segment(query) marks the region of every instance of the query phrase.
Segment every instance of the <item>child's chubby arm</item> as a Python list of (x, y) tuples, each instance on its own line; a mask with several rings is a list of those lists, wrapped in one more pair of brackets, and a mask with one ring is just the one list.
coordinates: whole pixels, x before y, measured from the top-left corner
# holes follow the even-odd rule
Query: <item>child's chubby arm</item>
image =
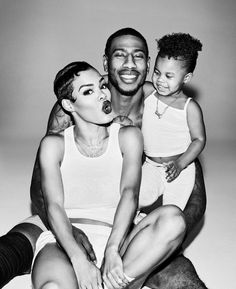
[(206, 135), (205, 128), (202, 111), (198, 103), (192, 100), (191, 100), (187, 107), (187, 120), (190, 133), (192, 141), (188, 148), (177, 160), (165, 163), (166, 169), (166, 177), (168, 182), (170, 182), (177, 178), (181, 171), (185, 168), (197, 158), (202, 151), (205, 145), (206, 141)]

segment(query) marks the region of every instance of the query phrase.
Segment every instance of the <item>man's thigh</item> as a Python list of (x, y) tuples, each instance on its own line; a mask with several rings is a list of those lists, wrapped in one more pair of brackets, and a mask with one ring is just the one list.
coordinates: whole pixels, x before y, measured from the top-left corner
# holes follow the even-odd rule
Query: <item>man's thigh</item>
[(154, 289), (182, 289), (186, 288), (191, 289), (208, 289), (205, 285), (200, 279), (191, 261), (185, 257), (181, 254), (179, 255), (174, 255), (164, 263), (149, 276), (144, 284), (147, 286)]

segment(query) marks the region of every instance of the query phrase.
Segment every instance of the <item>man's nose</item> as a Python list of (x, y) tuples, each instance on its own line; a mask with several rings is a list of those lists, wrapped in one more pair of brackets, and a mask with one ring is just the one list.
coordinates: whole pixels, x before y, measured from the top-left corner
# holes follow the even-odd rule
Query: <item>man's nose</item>
[(136, 62), (135, 64), (134, 57), (130, 54), (128, 55), (127, 56), (125, 60), (124, 66), (129, 68), (133, 68), (136, 67)]

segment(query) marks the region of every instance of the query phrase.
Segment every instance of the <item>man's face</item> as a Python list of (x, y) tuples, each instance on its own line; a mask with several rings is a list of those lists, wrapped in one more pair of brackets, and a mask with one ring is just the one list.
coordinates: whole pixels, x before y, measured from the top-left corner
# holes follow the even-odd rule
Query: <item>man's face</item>
[(123, 35), (115, 38), (112, 42), (109, 54), (104, 56), (104, 69), (108, 72), (108, 76), (110, 84), (119, 92), (124, 95), (134, 95), (140, 88), (144, 84), (149, 67), (149, 59), (146, 55), (146, 51), (145, 46), (142, 40), (137, 37), (130, 35)]

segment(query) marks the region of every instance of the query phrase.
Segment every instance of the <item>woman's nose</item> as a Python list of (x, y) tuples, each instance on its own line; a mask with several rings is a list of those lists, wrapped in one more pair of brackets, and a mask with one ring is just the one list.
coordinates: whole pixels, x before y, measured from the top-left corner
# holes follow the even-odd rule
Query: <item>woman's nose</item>
[(107, 96), (102, 90), (99, 97), (100, 102), (101, 101), (106, 100)]

